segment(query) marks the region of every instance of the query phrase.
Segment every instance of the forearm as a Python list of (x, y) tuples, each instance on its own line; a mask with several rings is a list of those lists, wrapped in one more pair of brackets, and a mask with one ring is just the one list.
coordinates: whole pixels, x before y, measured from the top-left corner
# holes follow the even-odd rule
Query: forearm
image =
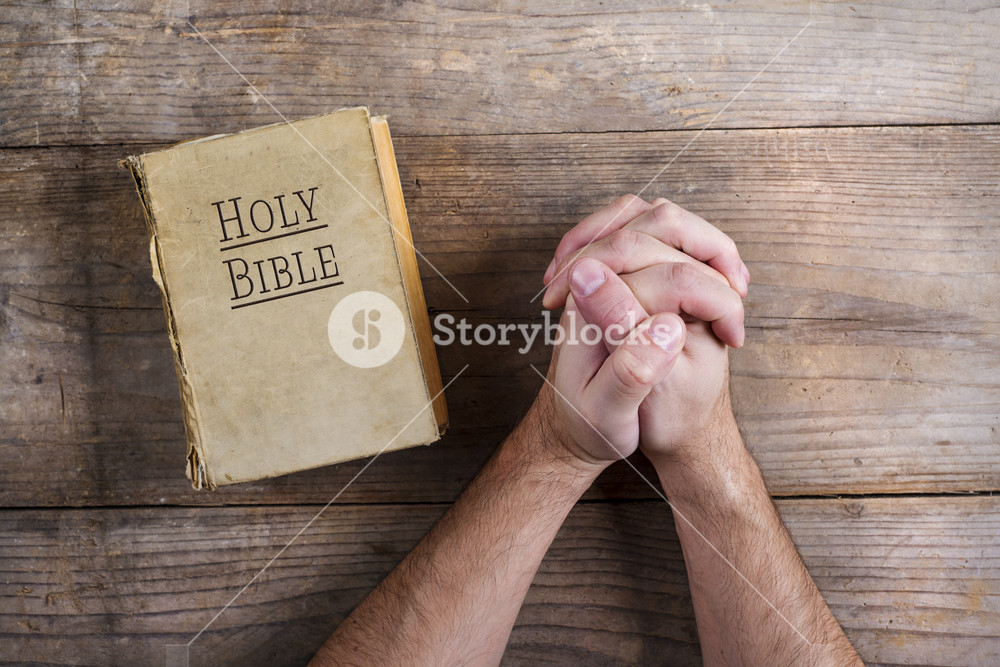
[(423, 664), (496, 664), (500, 660), (519, 609), (542, 558), (570, 509), (601, 469), (557, 454), (558, 448), (545, 446), (547, 437), (537, 404), (481, 471), (448, 512), (404, 560), (339, 627), (316, 656), (312, 665)]
[(719, 418), (705, 431), (700, 447), (704, 455), (679, 465), (675, 462), (655, 462), (664, 488), (671, 501), (689, 575), (695, 612), (706, 665), (767, 664), (851, 665), (861, 663), (806, 570), (771, 501), (756, 463), (744, 446), (727, 403)]

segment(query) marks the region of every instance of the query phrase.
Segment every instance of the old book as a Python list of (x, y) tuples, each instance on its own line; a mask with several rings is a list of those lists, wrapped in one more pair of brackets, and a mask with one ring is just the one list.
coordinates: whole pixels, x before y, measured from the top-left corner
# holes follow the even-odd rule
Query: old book
[(384, 119), (370, 116), (366, 108), (358, 108), (185, 143), (125, 160), (137, 184), (148, 224), (153, 275), (161, 289), (177, 374), (188, 444), (187, 473), (196, 489), (253, 480), (436, 441), (448, 422), (441, 381), (389, 132)]

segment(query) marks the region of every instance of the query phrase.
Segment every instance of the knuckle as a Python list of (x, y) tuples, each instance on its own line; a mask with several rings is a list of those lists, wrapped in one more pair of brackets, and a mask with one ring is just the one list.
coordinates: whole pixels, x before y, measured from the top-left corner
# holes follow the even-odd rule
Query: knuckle
[(656, 370), (645, 360), (627, 347), (621, 347), (616, 357), (616, 362), (613, 366), (615, 374), (624, 394), (631, 395), (637, 390), (643, 389), (652, 385), (655, 380)]
[(742, 322), (745, 318), (745, 309), (743, 301), (739, 296), (732, 292), (729, 293), (734, 295), (730, 298), (736, 300), (732, 307), (733, 316)]
[(611, 250), (617, 254), (626, 255), (632, 254), (635, 250), (639, 241), (638, 233), (627, 229), (619, 229), (608, 236), (608, 244)]
[(601, 324), (603, 328), (613, 325), (629, 324), (632, 300), (631, 294), (611, 298), (606, 304)]
[(674, 228), (679, 226), (679, 214), (678, 216), (679, 207), (664, 199), (663, 202), (655, 206), (651, 211), (653, 218), (655, 224), (659, 227), (667, 229)]
[(639, 205), (643, 200), (635, 194), (627, 194), (618, 198), (615, 203), (615, 207), (619, 210), (619, 215), (625, 213), (630, 209)]
[(679, 262), (667, 265), (668, 279), (676, 291), (685, 291), (690, 289), (695, 286), (700, 277), (700, 271), (690, 263), (686, 262)]
[(650, 202), (653, 207), (659, 206), (663, 204), (672, 204), (668, 199), (662, 197), (658, 197)]
[(724, 295), (720, 301), (716, 311), (718, 315), (715, 320), (725, 322), (727, 327), (739, 327), (744, 321), (745, 314), (743, 301), (736, 292), (726, 287)]
[(563, 236), (558, 244), (554, 253), (554, 257), (558, 263), (562, 263), (566, 256), (570, 251), (573, 246), (575, 237), (580, 233), (576, 231), (576, 227), (570, 230)]
[(727, 235), (724, 236), (725, 239), (722, 250), (723, 254), (738, 258), (739, 254), (737, 244), (732, 238)]

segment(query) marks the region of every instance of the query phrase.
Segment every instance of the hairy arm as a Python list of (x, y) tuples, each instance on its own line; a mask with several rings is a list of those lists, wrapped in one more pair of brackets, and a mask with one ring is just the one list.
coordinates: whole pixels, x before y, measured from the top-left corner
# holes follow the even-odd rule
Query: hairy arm
[[(504, 442), (448, 512), (404, 560), (337, 629), (314, 658), (313, 665), (380, 664), (433, 665), (448, 664), (496, 664), (501, 657), (524, 596), (547, 549), (570, 509), (599, 473), (613, 460), (634, 452), (639, 446), (639, 406), (655, 385), (667, 375), (683, 345), (683, 324), (675, 314), (643, 320), (609, 356), (601, 342), (571, 344), (567, 341), (555, 349), (546, 382), (524, 420)], [(582, 326), (571, 298), (561, 321), (562, 326)]]
[(685, 346), (668, 376), (654, 387), (639, 409), (642, 450), (653, 463), (673, 509), (689, 575), (698, 628), (706, 665), (762, 664), (857, 665), (861, 663), (806, 570), (771, 501), (758, 467), (740, 437), (729, 399), (727, 344), (735, 348), (744, 344), (742, 297), (746, 294), (749, 276), (732, 241), (705, 221), (662, 199), (649, 204), (626, 196), (566, 234), (546, 275), (546, 305), (557, 308), (570, 293), (585, 320), (606, 329), (646, 318), (648, 313), (674, 313), (685, 317)]
[(570, 509), (607, 463), (586, 463), (567, 453), (548, 429), (550, 397), (538, 401), (451, 508), (420, 543), (336, 630), (312, 661), (312, 666), (390, 664), (424, 665), (498, 663), (527, 590), (544, 555)]
[(843, 666), (862, 664), (808, 573), (769, 496), (758, 467), (742, 441), (729, 404), (728, 394), (721, 395), (713, 421), (693, 441), (694, 447), (681, 458), (649, 452), (671, 504), (686, 563), (705, 665), (728, 665), (797, 664)]

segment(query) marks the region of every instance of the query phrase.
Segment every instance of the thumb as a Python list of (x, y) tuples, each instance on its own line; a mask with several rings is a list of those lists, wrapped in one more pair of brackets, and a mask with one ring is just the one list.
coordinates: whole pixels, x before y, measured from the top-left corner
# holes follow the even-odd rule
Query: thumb
[(624, 426), (634, 421), (639, 406), (653, 388), (669, 374), (684, 344), (686, 329), (684, 322), (678, 315), (671, 313), (662, 313), (642, 321), (604, 362), (584, 391), (583, 402), (592, 405), (591, 412), (599, 421), (613, 429), (617, 426)]
[(581, 314), (586, 322), (598, 326), (604, 334), (603, 338), (609, 353), (613, 351), (637, 325), (649, 316), (630, 288), (615, 272), (598, 260), (590, 258), (584, 258), (573, 264), (569, 271), (569, 280), (572, 296)]

